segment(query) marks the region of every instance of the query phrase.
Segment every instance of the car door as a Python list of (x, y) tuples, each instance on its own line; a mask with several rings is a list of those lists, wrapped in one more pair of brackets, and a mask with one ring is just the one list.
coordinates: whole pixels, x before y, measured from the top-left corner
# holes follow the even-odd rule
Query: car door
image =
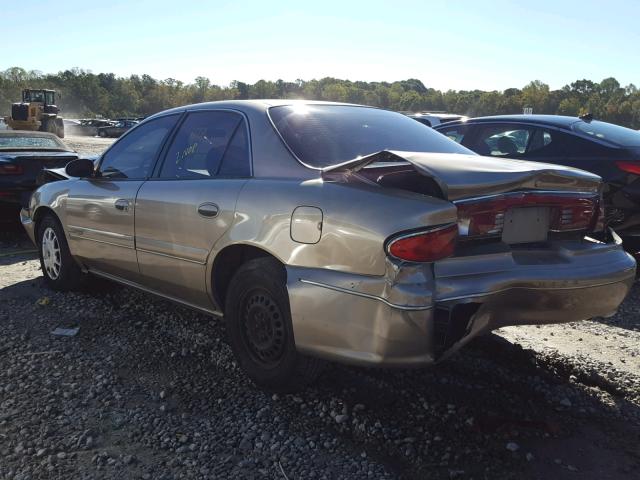
[(136, 215), (136, 241), (137, 255), (142, 280), (145, 285), (161, 293), (204, 308), (214, 307), (207, 289), (206, 275), (208, 258), (213, 247), (234, 222), (236, 203), (240, 190), (251, 174), (251, 167), (248, 123), (242, 114), (229, 110), (199, 110), (188, 113), (179, 127), (170, 145), (166, 148), (155, 176), (143, 184), (137, 196)]
[(135, 197), (141, 185), (151, 175), (159, 152), (168, 134), (176, 123), (179, 115), (168, 115), (151, 120), (141, 125), (116, 142), (102, 157), (95, 177), (79, 180), (72, 183), (66, 201), (66, 224), (71, 250), (90, 269), (133, 281), (137, 281), (139, 272), (135, 250), (134, 233)]

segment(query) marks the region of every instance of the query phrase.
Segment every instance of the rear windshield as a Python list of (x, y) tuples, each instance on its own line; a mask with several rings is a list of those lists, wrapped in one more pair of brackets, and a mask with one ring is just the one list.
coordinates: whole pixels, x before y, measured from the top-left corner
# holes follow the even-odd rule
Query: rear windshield
[(318, 168), (327, 167), (384, 150), (397, 150), (401, 151), (473, 154), (471, 151), (415, 120), (399, 113), (366, 107), (333, 105), (300, 104), (273, 107), (268, 111), (276, 128), (288, 146), (301, 162), (311, 167)]
[(640, 132), (635, 130), (612, 124), (604, 122), (596, 121), (586, 122), (580, 121), (571, 126), (576, 131), (587, 135), (591, 137), (611, 142), (620, 146), (630, 147), (631, 146), (640, 146)]
[(6, 136), (2, 135), (0, 138), (0, 149), (4, 150), (19, 149), (36, 149), (59, 150), (68, 150), (64, 145), (51, 138), (44, 137), (14, 136)]

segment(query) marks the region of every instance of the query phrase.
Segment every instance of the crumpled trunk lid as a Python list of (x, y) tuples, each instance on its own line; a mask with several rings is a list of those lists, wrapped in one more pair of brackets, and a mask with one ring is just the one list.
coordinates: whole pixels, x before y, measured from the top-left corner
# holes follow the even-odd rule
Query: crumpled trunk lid
[[(358, 172), (379, 184), (384, 185), (385, 170), (398, 170), (402, 164), (408, 162), (421, 174), (432, 179), (440, 188), (443, 198), (450, 201), (522, 190), (565, 191), (599, 193), (601, 184), (600, 177), (591, 173), (569, 167), (535, 162), (471, 155), (415, 152), (383, 151), (322, 170), (324, 176)], [(375, 179), (366, 173), (366, 169), (375, 169)]]

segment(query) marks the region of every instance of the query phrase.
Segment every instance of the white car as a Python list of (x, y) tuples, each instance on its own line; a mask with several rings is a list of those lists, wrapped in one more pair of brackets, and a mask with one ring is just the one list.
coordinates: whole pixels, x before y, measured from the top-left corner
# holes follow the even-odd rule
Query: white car
[(434, 127), (441, 124), (448, 122), (457, 121), (465, 121), (468, 117), (463, 115), (444, 113), (434, 113), (425, 112), (421, 113), (417, 113), (408, 115), (414, 119), (430, 127)]

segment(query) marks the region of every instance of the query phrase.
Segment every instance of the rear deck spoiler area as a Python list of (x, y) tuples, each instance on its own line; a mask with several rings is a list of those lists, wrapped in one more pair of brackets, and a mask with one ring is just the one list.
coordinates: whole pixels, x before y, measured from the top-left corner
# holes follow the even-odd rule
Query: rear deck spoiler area
[(564, 191), (599, 193), (602, 185), (600, 176), (574, 168), (528, 161), (460, 154), (409, 152), (384, 150), (376, 153), (322, 169), (323, 179), (332, 179), (360, 171), (368, 167), (382, 168), (400, 164), (411, 164), (417, 172), (432, 179), (440, 188), (445, 199), (453, 201), (465, 198), (498, 194), (518, 190)]

